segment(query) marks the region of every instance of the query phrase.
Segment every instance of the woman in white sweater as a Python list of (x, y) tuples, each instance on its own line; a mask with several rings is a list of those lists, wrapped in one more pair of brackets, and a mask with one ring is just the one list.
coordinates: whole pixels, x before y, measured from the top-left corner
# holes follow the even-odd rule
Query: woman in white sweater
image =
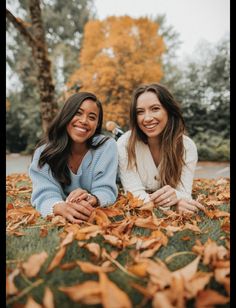
[(146, 202), (153, 201), (156, 206), (164, 210), (176, 205), (178, 211), (194, 212), (204, 207), (191, 196), (192, 190), (193, 178), (198, 157), (196, 146), (192, 140), (184, 134), (185, 128), (184, 121), (179, 106), (172, 95), (167, 88), (162, 85), (154, 82), (153, 84), (141, 85), (134, 91), (130, 109), (130, 123), (131, 129), (118, 139), (119, 171), (120, 180), (125, 191), (130, 191), (133, 195), (138, 197)]

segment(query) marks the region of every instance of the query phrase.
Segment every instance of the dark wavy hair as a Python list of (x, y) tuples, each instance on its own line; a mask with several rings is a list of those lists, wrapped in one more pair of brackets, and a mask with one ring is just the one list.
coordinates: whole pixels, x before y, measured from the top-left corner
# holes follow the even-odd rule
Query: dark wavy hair
[(166, 87), (158, 83), (150, 83), (152, 84), (141, 85), (136, 89), (134, 90), (130, 108), (130, 117), (131, 135), (128, 147), (128, 169), (136, 165), (135, 144), (137, 140), (140, 140), (147, 144), (147, 137), (138, 126), (137, 119), (137, 100), (140, 95), (146, 92), (153, 92), (157, 97), (168, 114), (168, 119), (167, 124), (161, 135), (161, 146), (160, 151), (161, 155), (160, 172), (160, 178), (161, 186), (168, 185), (176, 187), (181, 180), (181, 174), (184, 163), (184, 154), (183, 135), (185, 131), (185, 125), (179, 105)]
[(39, 160), (38, 165), (41, 169), (46, 163), (50, 166), (53, 175), (56, 180), (58, 180), (62, 187), (71, 183), (70, 173), (69, 169), (67, 165), (68, 159), (71, 152), (71, 148), (72, 142), (70, 137), (67, 132), (67, 125), (72, 119), (75, 115), (83, 102), (87, 99), (94, 101), (98, 107), (99, 111), (98, 124), (95, 133), (87, 140), (87, 144), (88, 148), (96, 149), (109, 139), (108, 137), (104, 137), (97, 143), (93, 145), (93, 137), (101, 133), (103, 118), (103, 111), (101, 102), (97, 98), (94, 94), (87, 92), (80, 92), (72, 95), (68, 98), (62, 108), (58, 113), (51, 124), (44, 138), (37, 144), (36, 149), (43, 144), (47, 144), (45, 148), (42, 152)]

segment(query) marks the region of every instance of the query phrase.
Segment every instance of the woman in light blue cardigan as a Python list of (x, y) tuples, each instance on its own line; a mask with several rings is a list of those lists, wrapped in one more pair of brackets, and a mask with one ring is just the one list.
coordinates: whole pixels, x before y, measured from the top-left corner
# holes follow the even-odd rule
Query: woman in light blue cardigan
[(61, 110), (57, 115), (51, 125), (45, 137), (36, 147), (31, 164), (29, 168), (29, 174), (32, 181), (33, 187), (31, 202), (42, 215), (44, 217), (50, 214), (61, 215), (73, 223), (77, 223), (88, 220), (95, 206), (106, 206), (115, 202), (117, 197), (118, 191), (116, 183), (116, 177), (118, 165), (118, 155), (116, 142), (113, 138), (105, 137), (101, 132), (103, 117), (103, 112), (101, 103), (94, 94), (87, 92), (79, 92), (69, 97)]

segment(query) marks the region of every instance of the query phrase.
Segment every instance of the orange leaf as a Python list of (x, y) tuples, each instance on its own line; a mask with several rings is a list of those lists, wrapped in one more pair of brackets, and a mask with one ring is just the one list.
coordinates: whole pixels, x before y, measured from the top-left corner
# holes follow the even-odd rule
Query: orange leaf
[(106, 274), (101, 272), (99, 274), (99, 281), (101, 290), (102, 298), (102, 304), (104, 308), (131, 308), (132, 306), (131, 302), (127, 294), (119, 288), (118, 288), (116, 284), (109, 280)]
[(23, 263), (22, 266), (26, 276), (29, 277), (35, 277), (38, 273), (40, 271), (41, 267), (47, 258), (48, 256), (48, 254), (44, 251), (38, 254), (34, 254), (29, 257), (28, 261)]
[(215, 305), (221, 305), (225, 304), (229, 302), (229, 297), (226, 297), (213, 290), (209, 289), (207, 290), (203, 290), (199, 292), (197, 298), (196, 297), (195, 307), (198, 308), (205, 308), (212, 307)]
[(55, 256), (49, 265), (47, 270), (46, 273), (48, 273), (52, 271), (59, 265), (65, 254), (66, 250), (66, 246), (62, 246), (57, 252)]
[(86, 281), (83, 283), (68, 287), (59, 287), (58, 289), (66, 294), (71, 299), (76, 302), (80, 302), (86, 304), (94, 305), (97, 304), (101, 304), (101, 295), (100, 284), (96, 281)]
[(45, 291), (43, 299), (43, 307), (46, 308), (54, 308), (54, 299), (53, 294), (49, 287), (45, 287)]
[(185, 281), (188, 281), (193, 278), (193, 277), (197, 271), (198, 266), (200, 258), (200, 256), (198, 256), (190, 263), (186, 266), (176, 271), (172, 272), (172, 276), (178, 278), (179, 278), (183, 277)]
[(9, 295), (13, 295), (17, 293), (18, 292), (18, 288), (16, 287), (14, 283), (14, 279), (20, 272), (19, 268), (15, 268), (17, 269), (14, 269), (12, 273), (9, 274), (6, 278), (6, 293), (7, 297)]

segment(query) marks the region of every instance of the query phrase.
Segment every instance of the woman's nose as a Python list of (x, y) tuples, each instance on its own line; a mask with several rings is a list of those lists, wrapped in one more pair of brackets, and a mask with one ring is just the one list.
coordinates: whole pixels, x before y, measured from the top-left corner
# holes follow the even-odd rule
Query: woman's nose
[(82, 115), (79, 117), (79, 121), (84, 124), (88, 123), (87, 122), (87, 116), (86, 115)]
[(150, 121), (154, 118), (153, 117), (152, 113), (145, 113), (144, 116), (144, 120), (146, 121)]

